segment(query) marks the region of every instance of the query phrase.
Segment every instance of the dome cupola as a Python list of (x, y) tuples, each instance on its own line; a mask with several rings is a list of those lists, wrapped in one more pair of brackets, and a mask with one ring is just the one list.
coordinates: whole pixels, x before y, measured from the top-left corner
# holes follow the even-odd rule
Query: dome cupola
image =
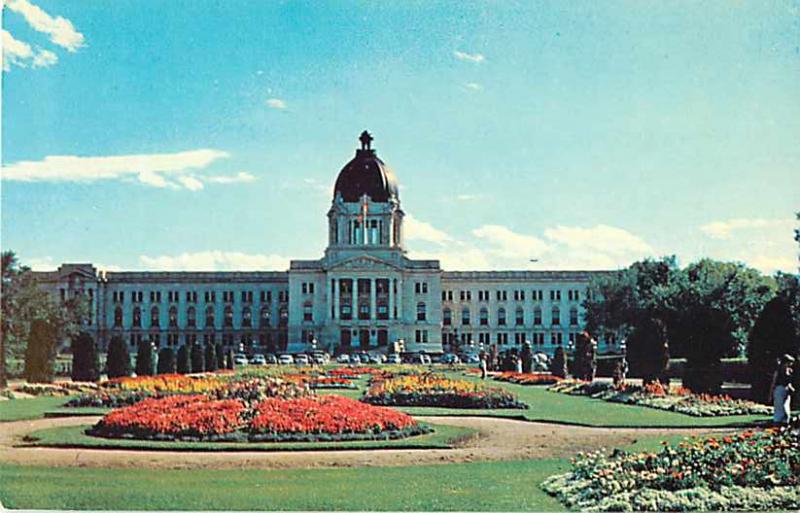
[(359, 202), (365, 194), (373, 201), (383, 203), (399, 199), (397, 181), (393, 171), (376, 155), (375, 150), (371, 148), (372, 137), (366, 130), (360, 135), (361, 149), (357, 149), (355, 157), (343, 167), (337, 178), (334, 189), (334, 200), (339, 193), (344, 202)]

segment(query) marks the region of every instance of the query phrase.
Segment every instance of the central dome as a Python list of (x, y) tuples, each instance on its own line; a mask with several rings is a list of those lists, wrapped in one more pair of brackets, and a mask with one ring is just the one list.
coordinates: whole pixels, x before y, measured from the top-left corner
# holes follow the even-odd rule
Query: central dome
[(364, 194), (369, 196), (373, 202), (387, 202), (391, 199), (398, 199), (398, 190), (396, 178), (393, 172), (375, 153), (371, 146), (372, 136), (365, 130), (360, 137), (361, 149), (356, 150), (355, 158), (346, 164), (340, 172), (335, 183), (334, 194), (334, 200), (339, 193), (345, 202), (359, 202)]

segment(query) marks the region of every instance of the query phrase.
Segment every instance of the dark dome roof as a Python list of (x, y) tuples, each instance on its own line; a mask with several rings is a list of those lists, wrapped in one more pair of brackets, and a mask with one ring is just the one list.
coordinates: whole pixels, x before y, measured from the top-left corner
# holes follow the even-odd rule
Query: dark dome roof
[(365, 131), (361, 137), (362, 149), (356, 150), (355, 158), (346, 164), (340, 172), (336, 181), (334, 191), (334, 199), (337, 193), (341, 193), (344, 202), (359, 202), (362, 196), (366, 194), (375, 202), (387, 202), (391, 199), (398, 199), (398, 189), (396, 177), (391, 169), (375, 154), (375, 150), (370, 148), (371, 136)]

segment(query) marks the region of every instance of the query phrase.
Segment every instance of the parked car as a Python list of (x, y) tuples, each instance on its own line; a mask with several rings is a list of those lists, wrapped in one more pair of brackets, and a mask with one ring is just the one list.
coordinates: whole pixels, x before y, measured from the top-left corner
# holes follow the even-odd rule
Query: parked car
[(297, 365), (309, 365), (310, 361), (308, 355), (304, 354), (299, 354), (294, 357), (294, 363)]
[(234, 360), (234, 364), (237, 366), (245, 366), (249, 364), (248, 360), (246, 355), (242, 353), (238, 353), (237, 355), (236, 353)]
[(250, 360), (250, 364), (253, 365), (266, 365), (266, 360), (263, 354), (255, 354)]
[(312, 357), (314, 363), (318, 365), (326, 365), (329, 361), (324, 354), (314, 354)]
[(391, 354), (387, 356), (387, 358), (386, 363), (391, 364), (401, 364), (402, 362), (400, 355), (396, 354)]
[(442, 355), (440, 359), (439, 358), (439, 363), (446, 364), (456, 364), (460, 363), (460, 359), (459, 358), (456, 354), (451, 353), (447, 353), (443, 355)]
[(341, 354), (336, 358), (337, 363), (344, 364), (349, 364), (350, 362), (350, 356), (347, 354)]
[(383, 358), (382, 360), (381, 355), (373, 355), (369, 357), (369, 363), (379, 365), (383, 363)]
[(370, 363), (370, 357), (367, 353), (363, 353), (359, 355), (358, 356), (360, 363), (364, 363), (366, 364)]
[(427, 365), (431, 364), (431, 357), (426, 354), (421, 354), (417, 353), (419, 354), (415, 354), (409, 355), (406, 359), (407, 363), (418, 364), (423, 364)]
[(477, 364), (481, 361), (479, 355), (475, 354), (467, 354), (466, 356), (465, 354), (464, 362), (468, 364)]
[(294, 358), (289, 354), (281, 354), (278, 358), (278, 363), (281, 365), (290, 365), (294, 363)]
[(265, 358), (267, 364), (273, 364), (273, 365), (278, 363), (278, 361), (277, 357), (273, 354), (267, 354)]

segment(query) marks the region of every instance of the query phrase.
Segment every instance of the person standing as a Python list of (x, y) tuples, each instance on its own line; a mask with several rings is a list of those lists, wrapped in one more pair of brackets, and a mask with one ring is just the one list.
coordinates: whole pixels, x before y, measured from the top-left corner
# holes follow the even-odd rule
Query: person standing
[(780, 424), (785, 424), (790, 422), (791, 414), (791, 397), (794, 391), (793, 380), (793, 367), (795, 360), (791, 355), (785, 354), (779, 360), (778, 367), (773, 376), (771, 388), (771, 395), (773, 400), (774, 410), (773, 422)]
[(484, 380), (487, 378), (487, 355), (485, 352), (481, 352), (479, 356), (479, 366), (481, 375), (481, 379)]

